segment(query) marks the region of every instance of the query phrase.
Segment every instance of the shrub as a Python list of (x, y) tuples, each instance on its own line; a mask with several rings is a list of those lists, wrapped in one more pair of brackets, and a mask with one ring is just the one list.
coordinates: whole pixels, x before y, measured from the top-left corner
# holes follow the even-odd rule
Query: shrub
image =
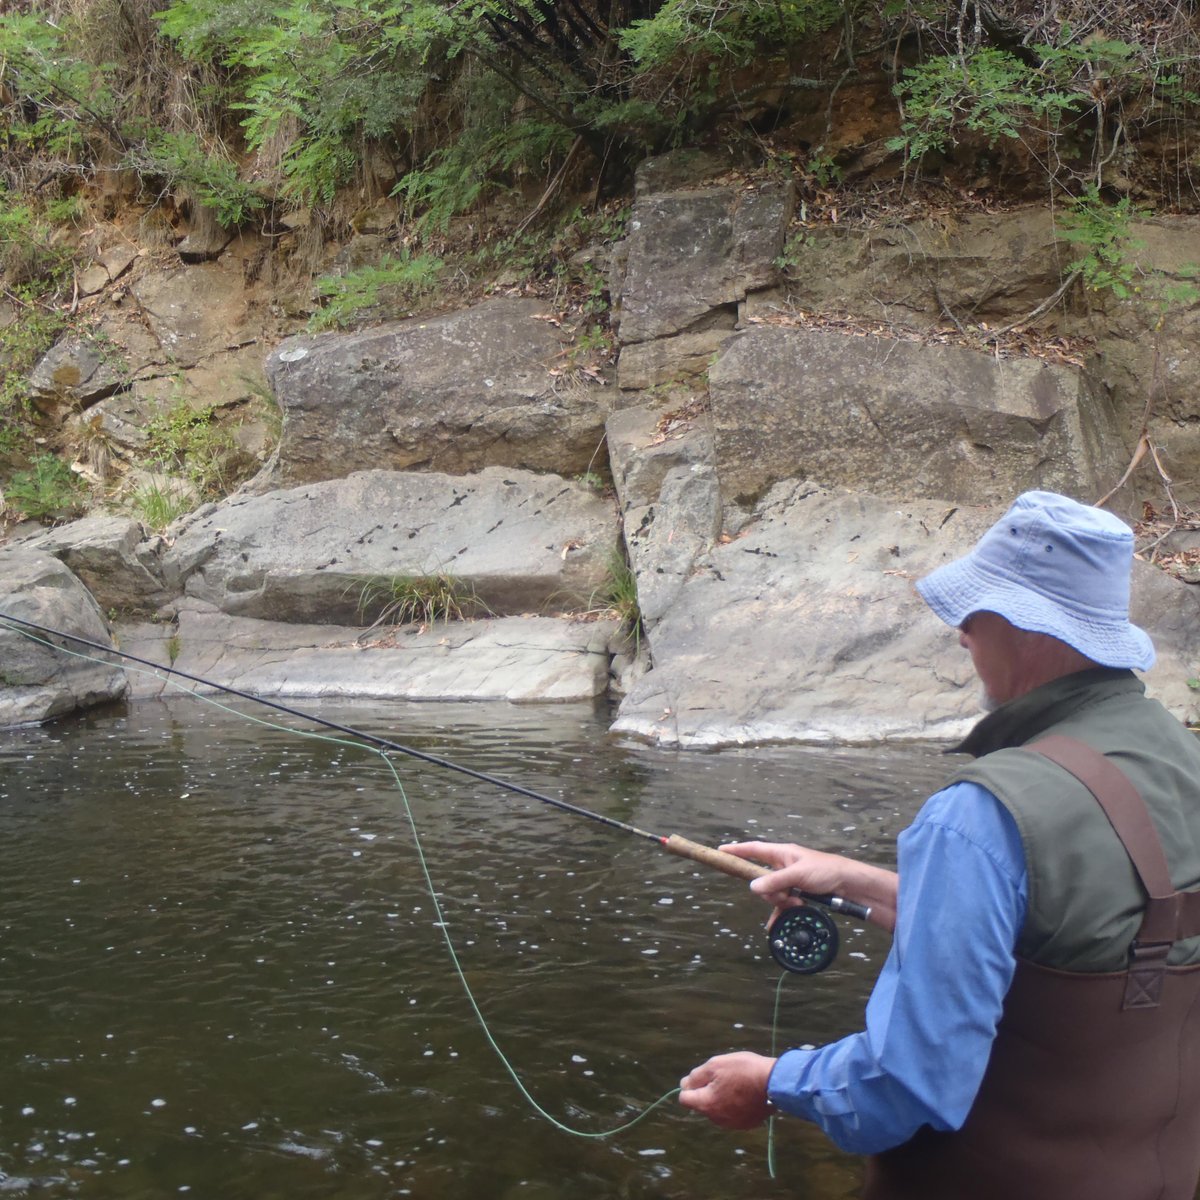
[(192, 510), (195, 502), (189, 485), (181, 481), (175, 484), (169, 481), (164, 485), (152, 479), (134, 491), (132, 498), (134, 509), (145, 524), (155, 531), (161, 531), (177, 519)]
[(607, 577), (604, 584), (592, 595), (591, 608), (613, 613), (621, 622), (622, 633), (633, 643), (635, 653), (639, 652), (645, 629), (640, 607), (636, 576), (622, 551), (616, 550), (609, 560)]
[(63, 521), (79, 515), (85, 507), (86, 492), (79, 479), (62, 460), (49, 453), (42, 453), (33, 458), (30, 470), (14, 473), (4, 490), (5, 501), (8, 510), (17, 512), (30, 519), (45, 521)]
[(177, 396), (159, 409), (146, 425), (148, 460), (168, 471), (177, 470), (206, 498), (217, 498), (229, 489), (229, 462), (234, 446), (231, 434), (217, 423), (215, 406), (194, 407), (181, 397)]
[(431, 624), (464, 619), (490, 611), (470, 586), (455, 576), (442, 572), (432, 574), (396, 575), (388, 577), (372, 577), (361, 582), (358, 594), (358, 611), (360, 620), (372, 619), (366, 633), (382, 625)]
[(326, 275), (316, 281), (316, 290), (324, 302), (323, 307), (309, 319), (309, 329), (315, 331), (350, 325), (367, 310), (382, 303), (392, 310), (409, 307), (435, 286), (443, 266), (442, 260), (427, 254), (412, 256), (404, 250), (398, 257), (388, 259), (376, 266), (363, 267), (343, 275)]

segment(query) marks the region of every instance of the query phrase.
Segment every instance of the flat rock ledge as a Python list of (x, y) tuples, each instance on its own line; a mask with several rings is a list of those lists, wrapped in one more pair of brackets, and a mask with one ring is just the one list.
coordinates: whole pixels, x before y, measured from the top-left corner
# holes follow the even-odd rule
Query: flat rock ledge
[[(434, 701), (506, 701), (516, 703), (590, 702), (608, 690), (611, 642), (617, 635), (617, 621), (516, 617), (405, 627), (360, 641), (363, 629), (326, 625), (295, 625), (227, 615), (195, 602), (180, 609), (175, 626), (152, 623), (128, 624), (117, 629), (122, 648), (141, 658), (261, 697), (283, 699), (323, 698)], [(170, 676), (146, 667), (130, 673), (131, 698), (151, 698), (179, 693)], [(183, 682), (186, 690), (202, 694), (210, 690)]]
[(619, 525), (612, 503), (581, 482), (492, 466), (472, 476), (370, 470), (333, 480), (222, 502), (189, 524), (163, 558), (163, 575), (169, 588), (238, 616), (295, 623), (366, 624), (381, 614), (391, 581), (443, 575), (456, 581), (484, 612), (500, 617), (565, 609), (581, 612), (590, 607), (589, 597), (604, 583), (618, 546)]

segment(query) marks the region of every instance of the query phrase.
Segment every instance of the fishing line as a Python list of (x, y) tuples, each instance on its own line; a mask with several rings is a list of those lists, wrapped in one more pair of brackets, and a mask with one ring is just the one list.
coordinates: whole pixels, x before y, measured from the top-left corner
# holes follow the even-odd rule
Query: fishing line
[[(494, 1037), (470, 987), (452, 941), (420, 839), (408, 797), (390, 753), (399, 753), (458, 773), (653, 842), (672, 853), (748, 880), (768, 873), (770, 869), (676, 835), (664, 836), (437, 756), (177, 668), (160, 664), (102, 643), (0, 612), (0, 624), (36, 643), (83, 660), (109, 666), (111, 656), (138, 665), (129, 669), (154, 677), (205, 703), (261, 726), (336, 745), (363, 749), (379, 756), (387, 766), (400, 795), (417, 857), (451, 963), (485, 1038), (524, 1099), (544, 1119), (559, 1131), (581, 1138), (598, 1139), (612, 1137), (633, 1127), (679, 1092), (678, 1088), (670, 1090), (629, 1121), (607, 1131), (593, 1132), (571, 1128), (542, 1107), (532, 1095)], [(771, 926), (770, 953), (785, 970), (777, 987), (772, 1025), (772, 1055), (777, 1037), (781, 989), (787, 972), (809, 974), (826, 968), (837, 953), (837, 930), (830, 918), (810, 906), (788, 909)], [(178, 682), (175, 677), (332, 730), (355, 740), (346, 740), (278, 724), (235, 709)], [(831, 894), (816, 894), (793, 889), (793, 896), (865, 920), (870, 917), (870, 909)], [(69, 649), (46, 639), (55, 637), (79, 644), (107, 657), (100, 658)], [(774, 1116), (768, 1121), (768, 1170), (774, 1179)]]
[[(629, 1121), (604, 1131), (585, 1131), (566, 1125), (542, 1106), (532, 1094), (494, 1036), (469, 983), (449, 932), (449, 923), (439, 900), (408, 796), (395, 765), (386, 749), (354, 741), (282, 725), (234, 708), (213, 697), (198, 693), (169, 678), (164, 678), (164, 672), (186, 676), (185, 672), (159, 666), (127, 655), (131, 659), (145, 664), (131, 669), (137, 673), (157, 677), (167, 684), (219, 710), (266, 728), (333, 745), (362, 750), (379, 757), (386, 766), (399, 793), (420, 869), (433, 907), (437, 925), (456, 975), (483, 1035), (521, 1095), (537, 1114), (559, 1131), (575, 1137), (600, 1140), (612, 1137), (631, 1129), (680, 1092), (677, 1086), (648, 1105)], [(107, 665), (105, 660), (60, 646), (19, 628), (14, 630), (31, 641), (84, 661)], [(16, 620), (0, 613), (0, 624)], [(240, 696), (246, 695), (227, 688)]]
[[(97, 652), (139, 664), (155, 673), (177, 676), (200, 686), (227, 693), (285, 714), (341, 733), (378, 748), (394, 751), (461, 774), (653, 842), (674, 855), (691, 859), (738, 878), (751, 879), (770, 873), (770, 869), (675, 834), (665, 836), (477, 770), (237, 688), (215, 682), (174, 667), (161, 665), (114, 647), (0, 612), (0, 624), (6, 623), (16, 632), (30, 638), (29, 630), (75, 642)], [(800, 973), (813, 973), (829, 965), (837, 951), (836, 927), (826, 918), (820, 921), (810, 909), (790, 909), (774, 925), (769, 950), (784, 969)], [(869, 920), (871, 909), (835, 895), (791, 889), (798, 898), (862, 920)], [(51, 649), (66, 650), (49, 642), (42, 642)]]

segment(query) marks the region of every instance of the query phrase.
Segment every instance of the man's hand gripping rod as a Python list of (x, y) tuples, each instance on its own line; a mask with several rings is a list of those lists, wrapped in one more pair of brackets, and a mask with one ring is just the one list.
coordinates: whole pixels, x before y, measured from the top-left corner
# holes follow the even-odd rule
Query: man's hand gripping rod
[[(661, 839), (662, 846), (673, 854), (694, 860), (729, 875), (751, 880), (770, 873), (772, 869), (676, 835)], [(816, 903), (833, 910), (865, 921), (869, 919), (871, 912), (870, 908), (831, 894), (817, 894), (791, 888), (791, 894), (805, 901)]]

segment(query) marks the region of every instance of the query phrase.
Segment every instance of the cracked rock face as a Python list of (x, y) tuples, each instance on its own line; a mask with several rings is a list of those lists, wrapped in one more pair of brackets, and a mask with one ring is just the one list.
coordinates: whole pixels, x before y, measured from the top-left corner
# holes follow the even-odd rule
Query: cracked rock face
[[(775, 485), (760, 502), (742, 534), (704, 555), (650, 635), (654, 669), (637, 681), (621, 705), (613, 730), (669, 745), (706, 748), (757, 742), (868, 742), (892, 739), (957, 739), (982, 715), (978, 682), (955, 632), (932, 615), (913, 587), (915, 579), (967, 552), (1007, 506), (970, 507), (933, 499), (898, 501), (795, 481)], [(1152, 632), (1159, 658), (1146, 680), (1151, 694), (1185, 719), (1196, 719), (1197, 702), (1185, 683), (1200, 653), (1200, 594), (1145, 563), (1136, 563), (1130, 614)]]
[(124, 613), (149, 613), (170, 598), (163, 586), (159, 556), (162, 540), (157, 534), (147, 538), (143, 527), (133, 518), (95, 515), (23, 540), (20, 545), (28, 550), (48, 553), (62, 561), (88, 589), (103, 610), (117, 610)]
[(1022, 491), (1039, 488), (1076, 495), (1099, 494), (1119, 475), (1123, 452), (1110, 410), (1090, 393), (1081, 371), (1032, 359), (997, 359), (963, 348), (799, 328), (756, 327), (734, 338), (709, 374), (717, 470), (727, 497), (751, 501), (781, 479), (805, 478), (882, 495), (939, 498), (966, 504), (1005, 503)]
[(267, 374), (284, 414), (278, 466), (278, 481), (288, 484), (334, 478), (363, 468), (424, 469), (462, 475), (494, 464), (573, 475), (590, 469), (602, 441), (604, 418), (612, 402), (604, 389), (570, 381), (564, 337), (544, 300), (495, 299), (443, 317), (411, 320), (355, 333), (293, 338), (283, 343), (267, 360)]
[(795, 199), (792, 185), (765, 184), (754, 190), (737, 187), (713, 187), (640, 196), (630, 215), (627, 264), (621, 296), (620, 332), (623, 344), (642, 343), (683, 333), (709, 318), (713, 310), (729, 308), (735, 317), (737, 304), (750, 291), (768, 286), (778, 280), (777, 264)]
[[(121, 627), (122, 645), (150, 660), (166, 663), (171, 652), (173, 665), (194, 675), (261, 696), (285, 698), (334, 698), (435, 701), (507, 701), (511, 703), (588, 703), (607, 690), (609, 670), (608, 642), (616, 632), (616, 621), (520, 617), (432, 623), (428, 626), (382, 629), (365, 638), (361, 628), (284, 623), (224, 615), (199, 602), (183, 602), (174, 626), (155, 624)], [(170, 694), (163, 677), (144, 672), (133, 677), (131, 687), (135, 698)]]
[(228, 613), (291, 622), (369, 623), (393, 580), (447, 577), (484, 611), (499, 615), (556, 609), (581, 611), (604, 581), (619, 543), (619, 525), (611, 501), (580, 484), (557, 477), (495, 467), (469, 477), (452, 477), (429, 473), (373, 471), (223, 503), (189, 526), (163, 560), (167, 583)]

